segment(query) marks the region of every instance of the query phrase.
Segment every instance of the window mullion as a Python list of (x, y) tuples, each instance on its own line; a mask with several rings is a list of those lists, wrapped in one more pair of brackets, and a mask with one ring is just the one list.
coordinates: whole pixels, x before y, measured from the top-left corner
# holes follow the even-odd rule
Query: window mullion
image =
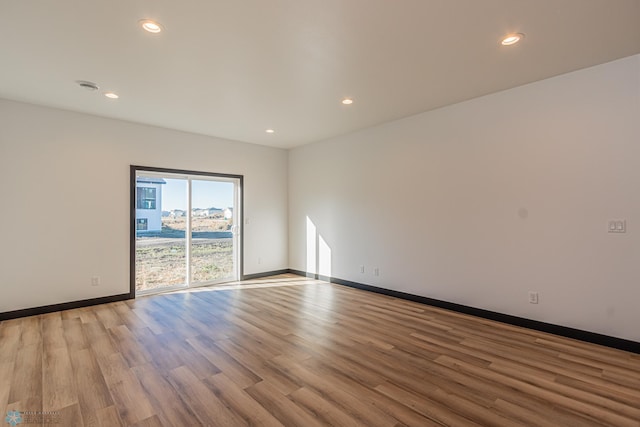
[(185, 247), (186, 263), (186, 283), (187, 287), (191, 287), (192, 277), (191, 255), (192, 243), (192, 234), (191, 230), (192, 226), (192, 180), (189, 176), (187, 179), (187, 212), (185, 230), (185, 241), (186, 249)]

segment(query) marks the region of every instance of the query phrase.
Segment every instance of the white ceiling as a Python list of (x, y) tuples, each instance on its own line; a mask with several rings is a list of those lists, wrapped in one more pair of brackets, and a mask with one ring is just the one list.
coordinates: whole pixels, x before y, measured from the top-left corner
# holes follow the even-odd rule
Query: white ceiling
[[(297, 146), (611, 60), (640, 53), (640, 0), (179, 0), (0, 0), (0, 97), (252, 143), (282, 147)], [(114, 101), (79, 88), (74, 81), (87, 79), (121, 95)], [(166, 29), (156, 36), (142, 31), (136, 21), (145, 18), (158, 20)], [(498, 41), (509, 32), (524, 32), (527, 37), (517, 46), (503, 47)], [(341, 98), (349, 96), (356, 101), (349, 107), (340, 104)], [(265, 134), (266, 128), (275, 128), (276, 134)]]

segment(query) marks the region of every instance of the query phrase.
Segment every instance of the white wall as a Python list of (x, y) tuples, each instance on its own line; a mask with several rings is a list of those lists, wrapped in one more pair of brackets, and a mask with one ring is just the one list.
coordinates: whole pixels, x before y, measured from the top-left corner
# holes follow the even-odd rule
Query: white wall
[[(542, 81), (292, 150), (289, 154), (289, 238), (290, 268), (307, 270), (307, 215), (331, 251), (331, 276), (344, 279), (603, 334), (640, 341), (640, 56), (635, 56)], [(608, 219), (627, 219), (627, 234), (607, 234)], [(527, 292), (539, 291), (540, 304), (528, 304)], [(374, 267), (380, 268), (380, 277), (372, 275)], [(364, 275), (359, 272), (360, 264), (366, 267)]]
[[(245, 218), (251, 219), (244, 231), (245, 274), (283, 269), (288, 267), (287, 216), (287, 151), (229, 141), (37, 106), (0, 100), (0, 297), (0, 312), (125, 293), (129, 292), (129, 168), (131, 164), (149, 166), (244, 175)], [(95, 287), (90, 286), (91, 276), (101, 276), (102, 285)]]

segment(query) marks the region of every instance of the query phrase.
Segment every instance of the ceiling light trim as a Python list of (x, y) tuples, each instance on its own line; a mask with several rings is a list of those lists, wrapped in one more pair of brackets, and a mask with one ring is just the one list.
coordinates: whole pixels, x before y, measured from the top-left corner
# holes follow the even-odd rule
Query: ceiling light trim
[(524, 33), (510, 33), (501, 39), (500, 43), (504, 46), (512, 46), (520, 42), (524, 39), (525, 35)]
[(162, 32), (164, 28), (161, 24), (156, 21), (149, 19), (142, 19), (138, 21), (139, 25), (146, 31), (150, 33), (155, 34)]

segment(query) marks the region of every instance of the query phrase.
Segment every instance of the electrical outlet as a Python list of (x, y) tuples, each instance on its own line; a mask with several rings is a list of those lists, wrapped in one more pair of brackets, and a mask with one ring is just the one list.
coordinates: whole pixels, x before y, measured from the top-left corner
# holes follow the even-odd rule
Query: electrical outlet
[(374, 270), (374, 276), (379, 276), (379, 269), (377, 266)]
[(91, 277), (91, 285), (94, 286), (99, 286), (101, 282), (101, 280), (99, 276), (95, 276)]
[(626, 233), (626, 220), (610, 220), (608, 223), (608, 232), (611, 233)]
[(528, 299), (530, 304), (538, 304), (539, 302), (539, 296), (538, 292), (536, 292), (530, 291), (528, 294)]
[(362, 265), (360, 267), (360, 273), (363, 273), (361, 274), (365, 273), (365, 267), (366, 266)]

